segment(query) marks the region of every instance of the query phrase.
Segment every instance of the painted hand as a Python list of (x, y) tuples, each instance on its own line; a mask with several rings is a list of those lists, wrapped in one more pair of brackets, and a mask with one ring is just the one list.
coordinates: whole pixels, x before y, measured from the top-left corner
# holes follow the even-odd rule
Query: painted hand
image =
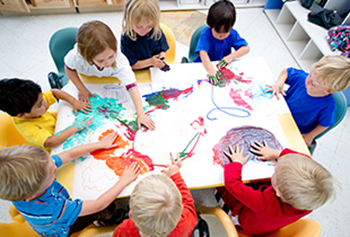
[(248, 161), (249, 157), (248, 155), (244, 157), (243, 155), (244, 149), (244, 147), (241, 148), (241, 150), (238, 144), (236, 146), (236, 150), (235, 152), (231, 146), (229, 146), (229, 152), (224, 151), (225, 156), (232, 162), (238, 162), (242, 164), (246, 163)]
[(280, 150), (276, 150), (269, 147), (267, 143), (264, 140), (262, 144), (258, 142), (255, 142), (255, 144), (252, 144), (251, 147), (250, 151), (260, 157), (257, 158), (260, 160), (268, 160), (277, 159), (279, 156), (281, 152)]
[(229, 64), (223, 59), (217, 64), (217, 68), (219, 69), (227, 66)]
[(286, 96), (286, 93), (284, 92), (283, 85), (277, 83), (271, 86), (269, 85), (265, 85), (270, 88), (271, 89), (269, 89), (263, 92), (265, 93), (272, 92), (272, 93), (271, 97), (276, 96), (276, 97), (279, 101), (279, 94), (283, 94), (281, 95)]
[(133, 162), (130, 166), (125, 168), (119, 180), (120, 182), (124, 182), (127, 186), (128, 185), (133, 181), (136, 180), (140, 172), (140, 166), (136, 163), (138, 162)]
[(87, 89), (85, 87), (83, 90), (79, 90), (78, 97), (79, 101), (80, 101), (90, 104), (89, 96), (95, 97), (96, 96)]
[(175, 174), (179, 172), (182, 165), (182, 162), (180, 158), (179, 159), (179, 154), (177, 154), (176, 162), (175, 160), (172, 153), (170, 153), (171, 163), (167, 165), (167, 168), (162, 170), (161, 172), (165, 173), (166, 175), (170, 177)]
[(90, 126), (93, 120), (92, 118), (86, 118), (82, 121), (81, 121), (77, 119), (74, 120), (76, 121), (74, 121), (72, 126), (77, 128), (78, 131), (84, 130), (86, 128)]
[(92, 108), (90, 104), (83, 102), (84, 101), (75, 100), (72, 104), (72, 105), (75, 115), (77, 115), (77, 111), (80, 110), (84, 113), (86, 114), (86, 113), (91, 111), (91, 107)]

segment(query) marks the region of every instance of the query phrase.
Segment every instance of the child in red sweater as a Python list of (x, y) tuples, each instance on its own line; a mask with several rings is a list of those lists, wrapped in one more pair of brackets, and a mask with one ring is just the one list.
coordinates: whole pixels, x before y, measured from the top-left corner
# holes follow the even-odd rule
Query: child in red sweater
[(113, 237), (135, 237), (139, 236), (146, 237), (150, 236), (161, 237), (165, 236), (176, 237), (182, 236), (187, 237), (191, 236), (194, 228), (197, 222), (197, 217), (192, 196), (180, 174), (180, 170), (182, 163), (178, 156), (177, 163), (171, 155), (172, 163), (159, 174), (151, 174), (142, 179), (135, 187), (130, 198), (130, 210), (129, 215), (131, 219), (127, 219), (115, 229)]
[(233, 217), (238, 216), (238, 223), (236, 227), (238, 231), (249, 236), (264, 234), (271, 232), (296, 221), (326, 203), (329, 199), (335, 195), (335, 186), (340, 184), (325, 168), (307, 156), (288, 149), (282, 151), (271, 149), (265, 142), (264, 144), (256, 143), (251, 150), (255, 154), (259, 155), (261, 160), (265, 160), (278, 159), (275, 169), (275, 171), (271, 178), (271, 185), (262, 191), (253, 189), (242, 182), (241, 174), (243, 165), (249, 158), (243, 156), (244, 149), (237, 146), (235, 151), (229, 146), (230, 153), (226, 152), (224, 153), (232, 162), (227, 164), (224, 168), (225, 187), (217, 189), (223, 201), (232, 212)]

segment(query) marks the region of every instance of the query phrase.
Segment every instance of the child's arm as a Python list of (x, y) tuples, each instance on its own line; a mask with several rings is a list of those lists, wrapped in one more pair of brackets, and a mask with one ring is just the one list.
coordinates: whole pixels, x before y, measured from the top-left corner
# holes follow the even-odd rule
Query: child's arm
[(55, 147), (59, 145), (69, 138), (70, 136), (76, 132), (80, 131), (90, 126), (92, 121), (92, 119), (91, 118), (80, 122), (76, 120), (75, 121), (72, 126), (69, 127), (56, 135), (55, 134), (47, 138), (45, 142), (44, 143), (44, 147)]
[(283, 89), (283, 87), (288, 77), (288, 74), (287, 69), (283, 69), (278, 78), (276, 83), (275, 84), (271, 86), (267, 85), (270, 89), (266, 90), (265, 93), (272, 91), (272, 98), (274, 95), (278, 98), (276, 99), (279, 99), (279, 93), (280, 93), (285, 96), (286, 95)]
[(114, 142), (117, 136), (116, 132), (107, 135), (100, 141), (94, 143), (83, 145), (77, 146), (73, 148), (63, 152), (59, 154), (57, 154), (61, 159), (62, 160), (62, 164), (64, 164), (73, 160), (79, 157), (96, 150), (103, 149), (107, 149), (112, 148), (118, 146), (118, 144), (114, 144)]
[(142, 124), (152, 131), (155, 129), (155, 124), (154, 122), (149, 116), (145, 115), (143, 108), (143, 107), (140, 94), (137, 87), (136, 86), (128, 90), (132, 99), (137, 113), (138, 126), (140, 129), (141, 124)]
[(53, 89), (51, 90), (55, 98), (57, 98), (65, 101), (71, 104), (76, 115), (77, 113), (77, 111), (80, 110), (85, 113), (87, 113), (87, 111), (91, 111), (91, 106), (88, 104), (84, 102), (76, 100), (74, 97), (67, 93), (61, 90), (57, 89)]
[(204, 66), (208, 72), (208, 77), (211, 82), (211, 83), (215, 84), (217, 83), (216, 78), (216, 70), (212, 64), (208, 54), (206, 51), (202, 50), (199, 53), (201, 60)]
[(252, 144), (251, 147), (250, 151), (255, 154), (259, 156), (258, 159), (261, 160), (268, 160), (277, 159), (279, 158), (282, 151), (281, 150), (277, 150), (270, 148), (266, 142), (264, 140), (262, 144), (258, 142), (255, 142), (255, 144)]
[(162, 57), (159, 55), (154, 55), (154, 56), (148, 59), (142, 60), (137, 61), (131, 68), (135, 70), (136, 69), (141, 69), (146, 68), (152, 66), (157, 68), (161, 68), (165, 65), (163, 61), (160, 58)]
[(75, 85), (79, 92), (78, 94), (78, 98), (79, 100), (90, 104), (89, 96), (95, 97), (95, 95), (88, 90), (82, 82), (78, 75), (77, 71), (76, 70), (72, 70), (65, 66), (65, 71), (67, 75), (74, 85)]
[(140, 170), (139, 167), (135, 161), (134, 163), (132, 163), (130, 167), (126, 167), (123, 173), (117, 183), (112, 186), (111, 188), (101, 195), (98, 199), (94, 200), (90, 200), (84, 201), (83, 200), (82, 209), (80, 213), (79, 216), (84, 216), (99, 212), (100, 211), (106, 208), (109, 204), (113, 202), (125, 187), (129, 185), (132, 181), (136, 179), (139, 174)]
[(245, 55), (250, 52), (250, 48), (249, 45), (248, 45), (240, 47), (238, 50), (237, 50), (226, 56), (222, 59), (226, 64), (226, 65), (230, 64), (233, 60), (241, 57)]
[(324, 127), (320, 125), (317, 125), (313, 130), (306, 134), (302, 134), (303, 137), (305, 142), (308, 145), (306, 146), (310, 146), (310, 145), (316, 136), (320, 134), (325, 131), (328, 127)]

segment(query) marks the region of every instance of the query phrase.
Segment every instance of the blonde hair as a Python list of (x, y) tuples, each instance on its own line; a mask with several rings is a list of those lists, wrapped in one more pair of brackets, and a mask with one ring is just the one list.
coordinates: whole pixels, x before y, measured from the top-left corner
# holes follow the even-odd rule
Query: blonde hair
[(122, 30), (123, 34), (130, 38), (131, 40), (136, 41), (137, 37), (136, 32), (132, 28), (132, 24), (138, 24), (143, 18), (147, 18), (154, 24), (153, 28), (153, 32), (150, 38), (158, 40), (161, 38), (160, 18), (160, 14), (159, 1), (157, 0), (128, 0), (125, 5), (123, 21), (122, 22)]
[(0, 151), (0, 198), (11, 201), (16, 201), (26, 199), (37, 192), (48, 174), (47, 166), (49, 161), (49, 153), (42, 148), (35, 146), (22, 145), (24, 146), (14, 146), (7, 148), (2, 148)]
[(162, 174), (151, 174), (142, 179), (135, 187), (130, 198), (130, 204), (131, 218), (139, 230), (143, 233), (151, 236), (152, 237), (160, 237), (167, 236), (177, 225), (180, 219), (183, 207), (181, 194), (173, 181), (165, 174), (161, 173)]
[[(117, 52), (117, 40), (112, 31), (107, 25), (100, 21), (91, 21), (83, 24), (79, 29), (77, 34), (77, 38), (78, 50), (84, 59), (91, 65), (93, 64), (93, 60), (98, 54), (102, 53), (105, 49), (109, 48), (116, 52)], [(112, 65), (112, 67), (116, 67), (115, 62)]]
[(333, 91), (341, 91), (345, 89), (350, 86), (350, 59), (343, 56), (326, 56), (322, 58), (317, 62), (312, 65), (312, 70), (315, 74), (315, 79), (317, 83), (328, 88)]
[(326, 203), (330, 199), (335, 197), (335, 186), (340, 184), (324, 167), (312, 159), (299, 154), (288, 154), (279, 158), (276, 167), (276, 184), (281, 193), (283, 200), (288, 204), (298, 209), (314, 210)]

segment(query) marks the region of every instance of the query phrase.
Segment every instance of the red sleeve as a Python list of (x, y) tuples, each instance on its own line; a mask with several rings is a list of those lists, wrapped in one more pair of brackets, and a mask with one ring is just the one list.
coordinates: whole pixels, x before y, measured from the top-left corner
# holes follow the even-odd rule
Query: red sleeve
[(299, 154), (307, 157), (312, 159), (310, 156), (303, 153), (297, 152), (288, 148), (286, 148), (280, 153), (280, 157), (281, 157), (287, 154)]
[(126, 219), (119, 225), (118, 225), (113, 234), (113, 237), (136, 237), (140, 236), (139, 231), (132, 219)]
[(245, 185), (242, 180), (241, 173), (243, 166), (240, 162), (233, 162), (228, 164), (224, 168), (224, 177), (225, 187), (227, 191), (245, 206), (255, 212), (260, 212), (264, 210), (267, 204), (266, 202), (268, 201), (265, 197), (263, 192), (254, 189), (250, 187)]
[(183, 209), (182, 212), (181, 217), (177, 225), (174, 230), (170, 233), (169, 237), (186, 236), (191, 236), (194, 228), (197, 223), (197, 216), (194, 205), (194, 201), (190, 192), (184, 181), (179, 173), (176, 174), (170, 177), (174, 182), (178, 188), (181, 194), (182, 198)]

